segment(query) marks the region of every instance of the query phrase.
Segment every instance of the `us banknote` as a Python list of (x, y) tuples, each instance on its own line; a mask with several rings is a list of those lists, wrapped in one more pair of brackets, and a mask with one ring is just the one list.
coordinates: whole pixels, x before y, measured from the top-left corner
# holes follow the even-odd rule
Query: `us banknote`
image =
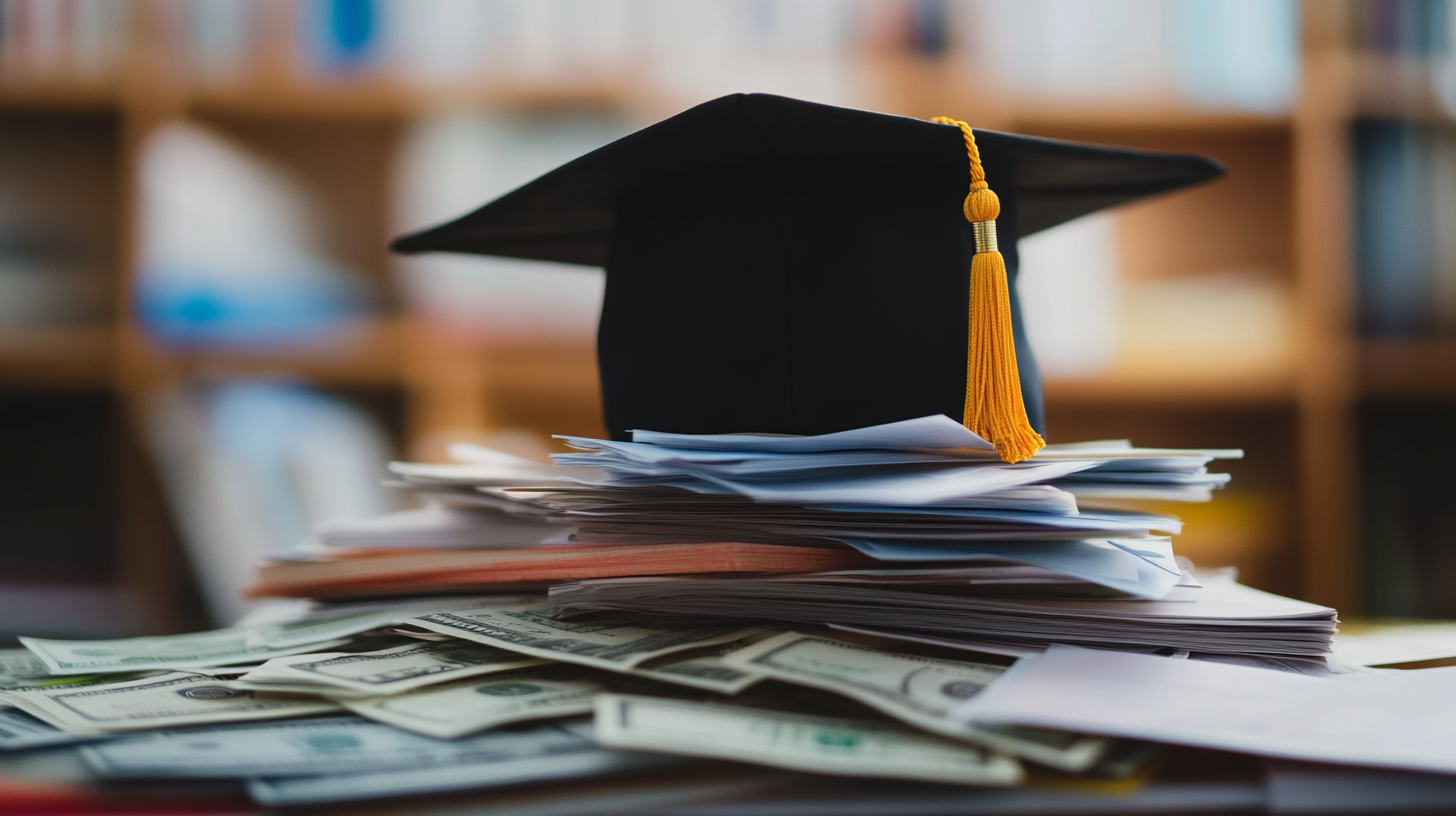
[[(272, 658), (306, 652), (321, 652), (342, 644), (352, 635), (401, 622), (417, 615), (442, 609), (439, 603), (423, 602), (415, 605), (370, 609), (331, 616), (250, 627), (236, 627), (188, 634), (107, 640), (81, 641), (20, 638), (23, 645), (43, 661), (50, 674), (65, 675), (157, 669), (186, 669), (261, 662)], [(449, 608), (460, 608), (462, 601), (454, 600)]]
[(952, 737), (968, 740), (1063, 770), (1079, 772), (1093, 765), (1107, 748), (1110, 740), (1060, 731), (1019, 727), (991, 728), (970, 725), (950, 718), (952, 710), (998, 678), (1005, 670), (999, 666), (884, 651), (831, 638), (790, 632), (768, 639), (723, 657), (727, 665), (779, 680), (841, 694), (915, 726)]
[(752, 634), (740, 640), (668, 655), (643, 662), (625, 671), (630, 674), (659, 681), (701, 689), (722, 694), (733, 695), (761, 680), (764, 676), (728, 664), (724, 658), (751, 645), (774, 632)]
[(191, 727), (122, 736), (86, 748), (81, 755), (95, 772), (107, 778), (275, 778), (351, 774), (481, 763), (518, 756), (525, 750), (544, 752), (578, 745), (591, 735), (577, 724), (563, 730), (555, 724), (534, 725), (457, 740), (441, 740), (424, 737), (348, 714), (288, 720)]
[(402, 729), (442, 739), (451, 739), (514, 722), (592, 713), (594, 697), (604, 689), (602, 683), (587, 677), (576, 667), (555, 666), (542, 669), (529, 669), (498, 676), (466, 679), (391, 696), (362, 699), (341, 699), (341, 703), (359, 715)]
[(70, 744), (107, 738), (105, 734), (72, 734), (56, 728), (16, 708), (0, 705), (0, 751), (27, 749)]
[(0, 701), (18, 708), (59, 729), (73, 733), (100, 733), (155, 729), (192, 724), (280, 718), (340, 710), (336, 704), (321, 699), (292, 695), (275, 695), (239, 688), (228, 682), (205, 676), (185, 673), (172, 673), (136, 680), (75, 688), (67, 687), (0, 692)]
[(604, 746), (730, 760), (836, 775), (907, 779), (969, 785), (1014, 785), (1022, 779), (1021, 766), (1011, 757), (893, 723), (882, 723), (717, 704), (603, 693), (596, 700), (596, 738)]
[(421, 616), (407, 622), (421, 628), (533, 656), (615, 670), (629, 669), (654, 658), (680, 651), (739, 640), (762, 629), (731, 626), (683, 628), (665, 624), (605, 621), (558, 621), (548, 616), (546, 607), (539, 600)]
[[(312, 776), (256, 779), (248, 783), (249, 794), (264, 806), (296, 806), (442, 792), (493, 788), (555, 780), (576, 780), (650, 769), (663, 770), (684, 763), (680, 758), (603, 748), (592, 737), (591, 721), (530, 723), (491, 731), (464, 741), (473, 746), (460, 757), (404, 769)], [(590, 809), (571, 812), (594, 812), (589, 803), (583, 803)]]
[(449, 681), (544, 664), (546, 660), (488, 646), (450, 639), (444, 642), (416, 642), (369, 652), (308, 654), (273, 659), (240, 678), (245, 686), (258, 689), (286, 690), (317, 693), (337, 697), (370, 697), (395, 694)]
[(27, 649), (0, 649), (0, 679), (9, 678), (43, 676), (49, 674), (48, 666), (33, 653)]

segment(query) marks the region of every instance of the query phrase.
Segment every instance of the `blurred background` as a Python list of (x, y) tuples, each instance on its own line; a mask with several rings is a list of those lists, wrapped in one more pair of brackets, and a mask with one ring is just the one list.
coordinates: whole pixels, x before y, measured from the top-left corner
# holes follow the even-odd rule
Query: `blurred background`
[(384, 513), (405, 501), (378, 483), (387, 458), (442, 459), (447, 441), (470, 440), (539, 459), (552, 450), (550, 433), (602, 435), (592, 343), (602, 284), (600, 270), (467, 257), (390, 258), (389, 237), (467, 211), (566, 160), (694, 104), (726, 93), (756, 91), (1052, 137), (1209, 154), (1230, 167), (1227, 181), (1077, 221), (1023, 241), (1022, 294), (1047, 383), (1051, 441), (1127, 437), (1144, 446), (1245, 447), (1231, 487), (1210, 504), (1169, 506), (1190, 524), (1175, 546), (1203, 566), (1237, 565), (1247, 583), (1367, 614), (1456, 617), (1456, 477), (1441, 463), (1456, 453), (1456, 13), (1446, 0), (531, 0), (0, 0), (0, 635), (105, 636), (197, 629), (237, 614), (235, 591), (255, 556), (289, 550), (319, 519)]

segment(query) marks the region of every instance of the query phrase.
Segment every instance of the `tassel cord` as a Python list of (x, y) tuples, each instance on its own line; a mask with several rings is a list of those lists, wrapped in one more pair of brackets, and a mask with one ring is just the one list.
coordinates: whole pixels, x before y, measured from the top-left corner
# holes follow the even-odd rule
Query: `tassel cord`
[(971, 262), (966, 391), (963, 424), (991, 443), (1005, 462), (1016, 463), (1030, 458), (1046, 444), (1030, 425), (1020, 387), (1010, 310), (1009, 285), (1004, 260), (998, 250), (994, 223), (1000, 212), (999, 198), (988, 186), (973, 132), (967, 123), (939, 116), (932, 121), (961, 128), (970, 164), (971, 187), (963, 206), (964, 215), (974, 226), (976, 252)]

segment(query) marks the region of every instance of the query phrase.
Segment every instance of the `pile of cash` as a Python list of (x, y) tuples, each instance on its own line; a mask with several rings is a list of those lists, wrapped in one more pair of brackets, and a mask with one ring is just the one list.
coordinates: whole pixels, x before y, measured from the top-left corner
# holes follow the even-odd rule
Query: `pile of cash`
[[(725, 800), (799, 784), (809, 775), (853, 778), (929, 796), (950, 790), (1037, 790), (1048, 780), (1122, 781), (1146, 772), (1154, 745), (1087, 730), (977, 720), (966, 712), (1015, 665), (1063, 644), (1317, 674), (1326, 671), (1335, 612), (1237, 585), (1229, 576), (1196, 575), (1173, 555), (1168, 537), (1178, 522), (1125, 504), (1141, 497), (1203, 499), (1227, 477), (1206, 472), (1210, 460), (1236, 452), (1138, 449), (1116, 441), (1050, 448), (1027, 463), (1007, 466), (961, 426), (941, 416), (819, 437), (640, 435), (631, 443), (573, 438), (558, 472), (467, 448), (456, 465), (394, 465), (396, 478), (432, 498), (428, 510), (321, 530), (302, 556), (263, 566), (255, 595), (275, 586), (328, 588), (312, 601), (275, 601), (234, 626), (209, 632), (105, 641), (21, 640), (26, 649), (0, 653), (0, 748), (73, 751), (95, 778), (175, 785), (228, 781), (262, 805), (289, 806), (476, 790), (549, 791), (551, 796), (662, 796), (653, 802)], [(420, 573), (379, 567), (433, 559)]]

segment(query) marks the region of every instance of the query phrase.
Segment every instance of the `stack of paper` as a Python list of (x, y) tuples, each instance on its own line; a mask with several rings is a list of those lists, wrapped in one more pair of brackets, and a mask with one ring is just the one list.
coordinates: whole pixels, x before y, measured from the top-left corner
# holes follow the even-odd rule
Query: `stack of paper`
[[(620, 812), (734, 796), (757, 803), (811, 789), (810, 775), (851, 777), (888, 810), (1022, 812), (1051, 806), (1036, 787), (1047, 774), (1129, 792), (1148, 774), (1157, 741), (1178, 741), (1131, 718), (1114, 728), (1097, 707), (1115, 708), (1097, 669), (1053, 673), (1057, 682), (1088, 686), (1041, 708), (1017, 686), (1077, 645), (1174, 665), (1291, 677), (1317, 696), (1355, 670), (1328, 662), (1335, 611), (1238, 586), (1229, 574), (1191, 573), (1169, 542), (1178, 520), (1136, 510), (1131, 500), (1149, 489), (1203, 499), (1227, 477), (1206, 473), (1209, 460), (1235, 452), (1136, 449), (1122, 442), (1054, 447), (1024, 463), (1008, 466), (965, 429), (942, 416), (818, 437), (638, 435), (631, 443), (578, 439), (554, 469), (470, 446), (456, 446), (450, 465), (394, 464), (392, 475), (429, 499), (423, 509), (318, 527), (301, 555), (262, 563), (250, 592), (277, 599), (234, 627), (187, 635), (90, 642), (24, 639), (27, 653), (0, 654), (0, 748), (67, 751), (98, 781), (177, 788), (201, 780), (238, 779), (256, 804), (281, 807), (472, 790), (501, 807), (596, 810), (613, 795)], [(1201, 680), (1175, 672), (1164, 695), (1190, 706)], [(841, 806), (849, 788), (812, 794), (827, 807)], [(1062, 800), (1054, 809), (1103, 808), (1093, 798)], [(996, 799), (946, 786), (1001, 789)], [(1207, 742), (1253, 752), (1254, 742)]]
[[(1030, 575), (1003, 582), (978, 582), (974, 570), (922, 574), (917, 583), (907, 578), (878, 582), (854, 574), (752, 578), (651, 577), (584, 581), (554, 585), (550, 596), (566, 613), (610, 609), (658, 614), (740, 616), (752, 609), (752, 616), (799, 624), (840, 626), (897, 638), (1016, 655), (1061, 643), (1134, 650), (1320, 658), (1328, 655), (1335, 628), (1335, 610), (1254, 590), (1225, 579), (1208, 581), (1202, 588), (1180, 588), (1159, 600), (1116, 598), (1068, 598), (1070, 586)], [(975, 588), (974, 594), (955, 591), (963, 580)]]
[[(744, 435), (698, 436), (637, 431), (633, 443), (566, 437), (581, 453), (557, 455), (557, 472), (460, 448), (454, 465), (393, 465), (399, 480), (446, 503), (487, 505), (503, 511), (550, 511), (562, 535), (542, 543), (671, 547), (687, 556), (690, 545), (734, 543), (858, 551), (884, 569), (916, 569), (1017, 564), (1138, 597), (1160, 598), (1184, 579), (1164, 533), (1177, 533), (1182, 527), (1175, 517), (1126, 509), (1124, 501), (1150, 497), (1204, 500), (1229, 477), (1206, 470), (1210, 460), (1240, 456), (1238, 451), (1138, 449), (1123, 441), (1051, 446), (1026, 463), (1003, 464), (985, 441), (947, 417), (937, 416), (815, 437)], [(651, 574), (682, 574), (699, 571), (680, 567)], [(285, 593), (311, 592), (306, 582)]]
[(1451, 692), (1456, 689), (1456, 668), (1366, 673), (1331, 680), (1254, 668), (1057, 646), (1042, 656), (1019, 661), (993, 689), (960, 707), (952, 716), (958, 721), (996, 727), (1010, 725), (1058, 728), (1224, 749), (1274, 757), (1456, 773), (1456, 736), (1449, 726), (1456, 709)]

